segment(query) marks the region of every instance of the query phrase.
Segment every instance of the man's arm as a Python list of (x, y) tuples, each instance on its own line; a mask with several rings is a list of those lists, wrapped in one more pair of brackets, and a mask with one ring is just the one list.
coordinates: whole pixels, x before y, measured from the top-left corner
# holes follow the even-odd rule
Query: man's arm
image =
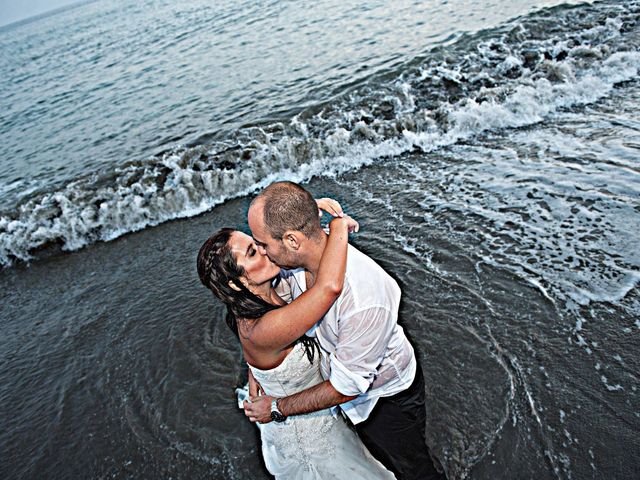
[[(347, 396), (340, 393), (332, 386), (331, 382), (327, 380), (319, 384), (297, 393), (280, 399), (278, 399), (278, 408), (283, 415), (287, 416), (296, 415), (317, 411), (337, 405), (354, 399), (357, 396)], [(274, 397), (265, 395), (257, 397), (251, 397), (251, 403), (244, 401), (245, 414), (253, 422), (267, 423), (271, 421), (271, 403)]]

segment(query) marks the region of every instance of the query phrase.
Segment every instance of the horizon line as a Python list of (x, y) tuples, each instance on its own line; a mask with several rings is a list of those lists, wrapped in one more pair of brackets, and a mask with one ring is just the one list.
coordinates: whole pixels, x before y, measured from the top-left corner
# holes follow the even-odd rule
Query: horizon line
[(7, 30), (10, 30), (17, 27), (34, 22), (41, 19), (56, 15), (89, 3), (97, 2), (99, 0), (79, 0), (68, 5), (63, 6), (37, 14), (17, 20), (11, 22), (0, 26), (0, 32)]

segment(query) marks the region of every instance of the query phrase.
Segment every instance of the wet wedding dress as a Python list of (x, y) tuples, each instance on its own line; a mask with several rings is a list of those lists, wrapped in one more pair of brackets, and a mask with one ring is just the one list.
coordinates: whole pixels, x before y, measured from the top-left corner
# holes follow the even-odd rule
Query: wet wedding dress
[[(272, 422), (260, 425), (264, 461), (269, 471), (278, 479), (346, 479), (351, 480), (394, 479), (393, 474), (385, 469), (382, 464), (372, 457), (355, 433), (340, 416), (334, 417), (329, 408), (318, 412), (288, 417), (284, 423)], [(269, 370), (263, 370), (250, 366), (254, 376), (268, 395), (276, 397), (282, 397), (290, 395), (322, 382), (319, 364), (319, 352), (315, 353), (313, 364), (309, 362), (302, 344), (298, 342), (289, 354), (279, 366)]]

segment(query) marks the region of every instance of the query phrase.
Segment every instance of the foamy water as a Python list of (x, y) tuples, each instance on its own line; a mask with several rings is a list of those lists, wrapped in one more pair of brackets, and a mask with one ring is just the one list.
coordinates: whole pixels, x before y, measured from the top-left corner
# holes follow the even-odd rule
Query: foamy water
[(245, 226), (250, 193), (279, 178), (304, 182), (315, 195), (336, 197), (362, 224), (353, 241), (393, 274), (404, 289), (401, 322), (416, 348), (427, 379), (427, 441), (451, 478), (633, 478), (638, 468), (638, 388), (640, 240), (639, 2), (582, 2), (541, 10), (558, 2), (502, 2), (490, 7), (462, 1), (382, 4), (300, 3), (178, 4), (152, 1), (137, 3), (97, 2), (28, 24), (0, 31), (4, 91), (0, 149), (0, 315), (4, 337), (0, 347), (2, 478), (268, 478), (260, 461), (255, 429), (237, 409), (233, 390), (245, 377), (237, 341), (223, 324), (224, 310), (198, 283), (193, 260), (202, 241), (220, 226)]

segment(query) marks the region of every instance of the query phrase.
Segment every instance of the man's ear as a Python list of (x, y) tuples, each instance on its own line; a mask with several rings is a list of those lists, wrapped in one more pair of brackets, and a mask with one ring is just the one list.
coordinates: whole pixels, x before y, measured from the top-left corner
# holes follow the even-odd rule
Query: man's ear
[(238, 287), (238, 286), (233, 280), (229, 280), (228, 282), (228, 286), (232, 289), (238, 292), (242, 290)]
[(283, 242), (288, 249), (294, 251), (298, 251), (301, 245), (302, 237), (301, 232), (294, 230), (287, 230), (283, 236)]

